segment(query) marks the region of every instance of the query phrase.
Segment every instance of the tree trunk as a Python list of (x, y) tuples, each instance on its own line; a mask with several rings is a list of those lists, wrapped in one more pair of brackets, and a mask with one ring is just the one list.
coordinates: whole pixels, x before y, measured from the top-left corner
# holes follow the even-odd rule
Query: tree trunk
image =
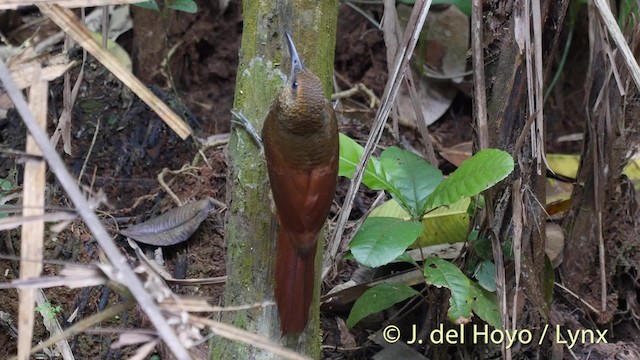
[[(563, 224), (566, 235), (564, 255), (560, 270), (563, 283), (580, 297), (580, 301), (574, 301), (575, 306), (592, 315), (598, 325), (610, 323), (619, 312), (618, 300), (626, 298), (615, 285), (615, 276), (639, 265), (633, 258), (631, 244), (637, 243), (637, 222), (638, 214), (633, 187), (623, 174), (623, 170), (629, 159), (630, 149), (637, 148), (640, 137), (638, 89), (633, 82), (619, 52), (611, 55), (610, 51), (615, 45), (608, 42), (609, 38), (594, 8), (590, 6), (589, 19), (589, 30), (593, 35), (590, 41), (589, 69), (585, 79), (586, 102), (583, 116), (586, 121), (580, 165), (572, 195), (572, 203)], [(627, 37), (632, 51), (637, 55), (639, 47), (637, 33), (635, 37), (632, 31), (628, 31)], [(619, 80), (612, 76), (613, 69), (612, 62), (617, 69)], [(582, 301), (592, 305), (598, 312), (585, 307)], [(622, 96), (618, 87), (622, 85), (626, 93)]]
[[(487, 90), (489, 99), (487, 105), (490, 147), (500, 148), (512, 153), (517, 161), (513, 175), (490, 191), (487, 199), (488, 209), (491, 213), (488, 236), (496, 236), (503, 243), (508, 240), (513, 241), (513, 251), (520, 259), (520, 264), (516, 264), (519, 275), (519, 288), (517, 293), (513, 266), (505, 267), (511, 270), (504, 273), (506, 289), (498, 289), (499, 300), (502, 296), (500, 291), (505, 292), (506, 304), (500, 304), (506, 308), (507, 315), (502, 324), (510, 329), (513, 322), (516, 329), (531, 331), (536, 345), (548, 318), (550, 293), (546, 286), (545, 267), (545, 232), (546, 214), (539, 204), (545, 204), (545, 164), (541, 165), (541, 174), (537, 173), (537, 159), (533, 158), (530, 126), (536, 122), (528, 122), (531, 116), (528, 109), (527, 76), (525, 57), (516, 40), (516, 11), (515, 7), (503, 28), (499, 60), (487, 68), (486, 79), (494, 85)], [(542, 47), (543, 73), (549, 74), (550, 54), (556, 50), (559, 36), (567, 9), (568, 1), (546, 2), (541, 3), (543, 37), (546, 41)], [(514, 319), (512, 310), (514, 300), (522, 306)], [(519, 351), (539, 351), (539, 348), (522, 347)], [(542, 143), (540, 151), (544, 151), (544, 138), (538, 138)], [(535, 111), (542, 111), (540, 103)], [(497, 268), (500, 262), (496, 259)]]
[[(278, 0), (274, 1), (244, 1), (243, 6), (244, 19), (242, 43), (238, 69), (234, 107), (248, 118), (258, 131), (289, 70), (288, 61), (284, 32), (290, 32), (305, 65), (322, 79), (326, 96), (331, 92), (338, 4), (336, 0), (326, 1), (303, 0), (290, 2)], [(264, 158), (245, 131), (237, 127), (232, 133), (229, 144), (228, 201), (229, 205), (227, 229), (227, 271), (228, 279), (225, 291), (225, 305), (240, 305), (273, 300), (274, 279), (273, 275), (276, 245), (276, 221), (271, 209), (270, 191)], [(224, 314), (222, 318), (226, 322), (266, 337), (275, 342), (315, 358), (320, 357), (319, 300), (319, 279), (317, 282), (308, 325), (303, 335), (282, 337), (275, 305)], [(252, 347), (216, 337), (211, 342), (210, 359), (239, 359), (274, 358), (274, 356)], [(321, 256), (316, 256), (316, 279), (320, 275)], [(324, 247), (320, 242), (319, 251)]]

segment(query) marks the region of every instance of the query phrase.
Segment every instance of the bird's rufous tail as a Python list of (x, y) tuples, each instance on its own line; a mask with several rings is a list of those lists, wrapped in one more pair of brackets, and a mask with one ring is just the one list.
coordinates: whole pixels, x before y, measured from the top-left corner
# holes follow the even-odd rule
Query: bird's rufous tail
[(283, 335), (302, 332), (306, 326), (309, 316), (309, 309), (313, 298), (314, 284), (314, 266), (317, 243), (303, 255), (297, 250), (291, 237), (291, 233), (281, 226), (279, 230), (275, 277), (276, 282), (275, 295)]

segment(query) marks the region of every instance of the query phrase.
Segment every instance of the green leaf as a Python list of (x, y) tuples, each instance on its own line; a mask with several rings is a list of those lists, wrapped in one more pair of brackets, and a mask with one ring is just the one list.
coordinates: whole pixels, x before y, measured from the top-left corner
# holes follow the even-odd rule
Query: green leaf
[(372, 210), (369, 216), (372, 217), (391, 217), (406, 220), (410, 220), (411, 218), (408, 212), (402, 207), (398, 203), (395, 199), (390, 199)]
[(424, 273), (426, 282), (437, 287), (445, 287), (449, 289), (451, 293), (449, 304), (448, 316), (451, 322), (458, 324), (469, 322), (472, 316), (471, 309), (474, 299), (475, 292), (472, 287), (472, 283), (466, 275), (464, 275), (460, 269), (448, 261), (435, 257), (428, 257), (424, 263)]
[[(440, 4), (448, 4), (456, 6), (461, 12), (468, 16), (471, 16), (471, 0), (433, 0), (432, 3), (433, 5)], [(416, 0), (400, 0), (400, 2), (405, 4), (414, 5)]]
[(630, 18), (630, 26), (632, 29), (637, 21), (638, 11), (638, 6), (634, 0), (621, 0), (619, 6), (619, 10), (618, 14), (619, 14), (617, 18), (619, 27), (624, 30)]
[(153, 10), (157, 12), (160, 12), (160, 10), (155, 0), (148, 0), (146, 1), (132, 4), (134, 5), (143, 8)]
[[(339, 176), (344, 176), (351, 179), (360, 160), (365, 149), (355, 141), (346, 135), (340, 133), (339, 136), (340, 145)], [(389, 190), (391, 186), (387, 182), (385, 173), (379, 161), (372, 156), (369, 160), (364, 172), (362, 181), (364, 185), (373, 190)]]
[(13, 184), (9, 180), (2, 178), (0, 178), (0, 190), (3, 191), (9, 191), (13, 189)]
[(468, 16), (471, 16), (471, 0), (433, 0), (432, 4), (436, 5), (437, 4), (450, 4), (455, 6), (463, 13)]
[[(423, 231), (414, 247), (422, 247), (447, 243), (463, 242), (467, 240), (467, 233), (469, 225), (469, 221), (468, 207), (471, 199), (465, 198), (448, 207), (442, 207), (428, 213), (422, 217)], [(398, 203), (395, 199), (390, 199), (374, 209), (371, 213), (369, 217), (392, 217), (407, 220), (411, 219), (409, 213), (403, 208)]]
[(513, 242), (509, 239), (505, 239), (502, 248), (504, 258), (508, 260), (514, 260), (513, 246)]
[(175, 10), (190, 13), (196, 13), (198, 9), (196, 3), (192, 0), (170, 0), (169, 3), (168, 7)]
[[(9, 191), (13, 189), (13, 185), (11, 181), (7, 179), (3, 178), (0, 178), (0, 191), (5, 192)], [(1, 204), (0, 206), (0, 218), (3, 218), (8, 216), (9, 215), (7, 212), (3, 212), (1, 211), (3, 206)], [(4, 196), (1, 192), (0, 195), (0, 199), (4, 197)]]
[(466, 242), (470, 219), (468, 209), (470, 202), (470, 198), (465, 198), (447, 207), (442, 207), (428, 213), (423, 218), (424, 229), (416, 245), (420, 247), (449, 243)]
[(403, 284), (379, 284), (369, 289), (356, 300), (352, 308), (346, 323), (349, 328), (351, 328), (367, 316), (384, 310), (400, 302), (419, 294), (415, 289)]
[(118, 118), (114, 115), (110, 115), (107, 120), (107, 123), (112, 126), (116, 125), (118, 121)]
[(432, 209), (438, 207), (452, 204), (465, 197), (470, 197), (478, 194), (494, 185), (505, 178), (513, 171), (514, 165), (512, 157), (506, 152), (496, 149), (487, 149), (477, 153), (472, 157), (463, 162), (460, 167), (447, 178), (440, 183), (429, 197), (426, 204), (426, 209)]
[(394, 146), (386, 149), (380, 156), (380, 161), (387, 176), (387, 181), (392, 185), (393, 189), (388, 190), (396, 200), (411, 214), (413, 218), (418, 218), (424, 214), (426, 206), (426, 200), (440, 182), (442, 182), (442, 172), (429, 164), (421, 157), (411, 152)]
[(403, 253), (394, 260), (394, 262), (402, 262), (409, 263), (417, 267), (419, 266), (417, 262), (406, 252)]
[(472, 242), (473, 247), (476, 253), (481, 259), (486, 260), (493, 260), (492, 247), (491, 242), (489, 238), (483, 236), (478, 238)]
[[(493, 253), (491, 241), (488, 237), (482, 236), (483, 237), (478, 237), (474, 240), (470, 239), (472, 241), (473, 247), (477, 255), (484, 260), (493, 260)], [(513, 256), (512, 243), (509, 239), (505, 239), (502, 245), (502, 251), (505, 258), (509, 260), (513, 260), (515, 258)]]
[[(107, 39), (107, 51), (116, 58), (116, 60), (126, 67), (127, 69), (132, 70), (132, 61), (129, 55), (125, 49), (119, 44), (115, 41), (111, 39)], [(92, 37), (95, 39), (98, 44), (102, 44), (102, 34), (97, 32), (91, 32)]]
[(498, 304), (497, 295), (484, 289), (475, 282), (471, 282), (475, 300), (473, 303), (473, 312), (480, 318), (496, 329), (502, 329), (502, 323)]
[(378, 267), (387, 264), (395, 259), (402, 254), (412, 244), (413, 244), (422, 231), (422, 223), (414, 221), (407, 221), (395, 218), (379, 217), (368, 217), (363, 224), (349, 245), (351, 252), (356, 260), (363, 265), (370, 267)]
[(478, 284), (483, 288), (491, 292), (496, 292), (496, 286), (495, 277), (496, 275), (495, 264), (491, 261), (486, 260), (478, 264), (478, 268), (475, 274), (475, 278), (478, 280)]

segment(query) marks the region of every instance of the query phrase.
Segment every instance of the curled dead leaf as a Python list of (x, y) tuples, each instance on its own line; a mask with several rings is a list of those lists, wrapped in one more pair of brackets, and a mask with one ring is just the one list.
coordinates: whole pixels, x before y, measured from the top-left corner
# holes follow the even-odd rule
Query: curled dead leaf
[(200, 225), (208, 216), (209, 212), (213, 209), (214, 205), (213, 199), (208, 198), (203, 200), (192, 202), (170, 210), (159, 216), (120, 231), (119, 233), (136, 241), (146, 244), (158, 246), (167, 246), (177, 244), (186, 240), (197, 230)]

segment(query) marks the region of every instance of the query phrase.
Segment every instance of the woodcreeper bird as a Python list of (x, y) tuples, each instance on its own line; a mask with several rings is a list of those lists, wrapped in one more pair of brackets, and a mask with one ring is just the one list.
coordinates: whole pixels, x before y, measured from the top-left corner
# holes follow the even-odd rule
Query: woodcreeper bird
[(294, 44), (289, 34), (285, 34), (291, 58), (291, 75), (271, 107), (264, 124), (262, 135), (270, 184), (279, 220), (275, 282), (275, 295), (283, 335), (302, 332), (308, 323), (310, 305), (312, 301), (315, 283), (314, 270), (318, 236), (328, 215), (336, 189), (338, 169), (339, 148), (338, 131), (335, 113), (329, 101), (324, 98), (321, 80), (302, 64)]

